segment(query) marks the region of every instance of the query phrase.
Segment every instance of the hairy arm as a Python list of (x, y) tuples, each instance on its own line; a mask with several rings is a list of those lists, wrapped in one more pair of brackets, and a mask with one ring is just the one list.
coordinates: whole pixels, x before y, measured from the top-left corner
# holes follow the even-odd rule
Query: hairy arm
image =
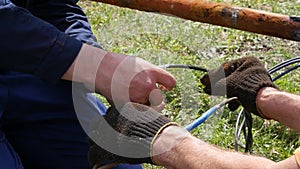
[(277, 89), (269, 87), (260, 90), (257, 96), (256, 101), (257, 107), (260, 111), (260, 113), (264, 115), (266, 118), (273, 119), (297, 131), (300, 131), (300, 96), (298, 95), (293, 94), (277, 90)]
[[(163, 153), (156, 153), (160, 155), (154, 156), (154, 161), (158, 164), (165, 166), (172, 169), (188, 168), (191, 169), (206, 168), (215, 169), (219, 168), (226, 169), (238, 169), (242, 168), (253, 169), (298, 169), (300, 168), (296, 161), (295, 155), (279, 162), (274, 162), (266, 158), (235, 152), (228, 150), (224, 150), (204, 142), (196, 138), (189, 134), (181, 134), (182, 137), (178, 136), (178, 133), (186, 133), (182, 130), (173, 126), (164, 130), (160, 137), (154, 142), (154, 151), (158, 152), (162, 152), (161, 148), (169, 146), (169, 148), (164, 149)], [(261, 88), (257, 96), (256, 103), (261, 114), (267, 118), (275, 120), (285, 125), (298, 131), (300, 131), (300, 96), (293, 94), (281, 91), (271, 87)], [(171, 138), (177, 138), (176, 143), (169, 141)]]
[(252, 169), (284, 169), (298, 169), (299, 167), (296, 161), (294, 156), (282, 161), (277, 163), (263, 157), (254, 156), (231, 151), (227, 150), (223, 150), (202, 141), (194, 137), (182, 128), (174, 126), (170, 126), (164, 130), (154, 143), (153, 150), (154, 157), (153, 158), (154, 162), (160, 165), (164, 166), (169, 169), (180, 169), (184, 168), (193, 169), (205, 168), (214, 169), (239, 169), (243, 168)]

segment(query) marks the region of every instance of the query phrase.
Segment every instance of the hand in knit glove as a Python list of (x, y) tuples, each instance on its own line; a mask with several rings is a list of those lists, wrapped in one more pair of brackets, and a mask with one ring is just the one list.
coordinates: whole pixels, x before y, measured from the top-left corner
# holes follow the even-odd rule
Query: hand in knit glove
[(226, 94), (228, 98), (233, 97), (237, 97), (238, 101), (233, 102), (229, 103), (229, 107), (232, 111), (238, 108), (240, 103), (247, 111), (259, 116), (262, 117), (264, 116), (257, 110), (256, 103), (256, 97), (260, 89), (264, 87), (276, 87), (272, 81), (270, 76), (268, 72), (264, 67), (264, 66), (257, 58), (253, 57), (245, 57), (239, 59), (223, 63), (221, 67), (210, 71), (201, 79), (201, 83), (205, 86), (204, 91), (208, 94), (212, 95), (223, 96)]
[(92, 131), (89, 138), (90, 146), (88, 155), (90, 164), (96, 169), (106, 162), (110, 164), (126, 163), (130, 164), (149, 163), (153, 163), (151, 158), (152, 156), (152, 145), (157, 137), (162, 131), (165, 128), (171, 125), (177, 125), (150, 107), (134, 103), (127, 103), (122, 108), (118, 109), (114, 107), (109, 108), (106, 115), (100, 116), (92, 122)]

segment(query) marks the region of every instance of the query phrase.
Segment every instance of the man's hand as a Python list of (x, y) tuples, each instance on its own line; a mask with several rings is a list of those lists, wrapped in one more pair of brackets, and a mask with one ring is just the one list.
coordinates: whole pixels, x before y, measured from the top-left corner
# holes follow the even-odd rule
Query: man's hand
[(136, 57), (112, 53), (108, 53), (105, 57), (101, 63), (99, 68), (101, 73), (97, 73), (96, 84), (100, 84), (100, 91), (111, 101), (115, 103), (118, 102), (124, 103), (125, 102), (134, 102), (148, 105), (153, 106), (158, 106), (163, 102), (163, 98), (157, 86), (157, 84), (164, 86), (164, 89), (168, 90), (172, 89), (175, 85), (175, 78), (169, 73), (164, 70), (141, 59)]
[(92, 166), (96, 166), (95, 168), (106, 162), (109, 164), (114, 163), (114, 164), (123, 163), (135, 164), (144, 163), (152, 163), (152, 145), (159, 134), (167, 127), (175, 124), (165, 117), (150, 107), (134, 103), (127, 103), (119, 110), (114, 107), (109, 108), (105, 116), (99, 116), (92, 124), (90, 138), (89, 160)]
[[(126, 55), (107, 52), (101, 49), (84, 44), (80, 52), (74, 62), (62, 78), (68, 80), (72, 80), (82, 82), (88, 85), (92, 89), (106, 97), (107, 100), (113, 105), (120, 103), (133, 102), (149, 105), (155, 107), (159, 107), (163, 102), (163, 97), (159, 90), (171, 90), (176, 84), (175, 78), (168, 72), (146, 61), (136, 57)], [(157, 87), (158, 84), (162, 86), (160, 89)]]
[[(237, 97), (239, 101), (246, 110), (259, 116), (262, 116), (257, 109), (256, 104), (256, 98), (257, 94), (261, 88), (266, 87), (272, 87), (276, 88), (276, 86), (274, 85), (268, 72), (264, 67), (264, 66), (257, 58), (253, 57), (246, 57), (223, 63), (220, 68), (209, 71), (201, 80), (205, 87), (204, 91), (208, 94), (221, 96), (227, 94), (227, 98), (233, 97)], [(235, 102), (229, 104), (229, 109), (234, 110), (238, 107), (239, 103)]]

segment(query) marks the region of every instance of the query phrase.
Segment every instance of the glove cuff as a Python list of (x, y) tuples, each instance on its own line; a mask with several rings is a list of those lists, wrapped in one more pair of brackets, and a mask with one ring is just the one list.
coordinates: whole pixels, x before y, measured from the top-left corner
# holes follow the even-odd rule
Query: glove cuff
[(135, 150), (133, 155), (138, 157), (141, 156), (140, 160), (149, 163), (153, 163), (152, 156), (152, 147), (154, 142), (161, 132), (166, 128), (171, 125), (177, 125), (176, 123), (172, 122), (167, 118), (154, 110), (148, 107), (141, 105), (133, 105), (135, 104), (127, 106), (126, 104), (121, 111), (127, 117), (120, 116), (118, 122), (118, 126), (122, 126), (123, 130), (121, 134), (126, 136), (127, 140), (121, 139), (125, 142), (121, 143), (121, 144), (128, 147), (132, 146)]
[(159, 136), (163, 131), (164, 129), (170, 126), (175, 125), (173, 126), (178, 126), (178, 124), (174, 122), (170, 122), (168, 123), (167, 123), (160, 128), (155, 135), (152, 140), (150, 147), (150, 155), (152, 163), (154, 162), (153, 157), (153, 147), (154, 143)]
[[(109, 108), (106, 115), (104, 117), (105, 121), (96, 121), (93, 138), (96, 138), (98, 143), (105, 146), (102, 148), (97, 146), (90, 150), (91, 161), (90, 159), (91, 164), (101, 163), (105, 160), (110, 162), (135, 164), (146, 163), (153, 163), (152, 158), (152, 150), (153, 144), (155, 140), (162, 131), (166, 128), (171, 125), (177, 125), (176, 123), (172, 122), (166, 117), (161, 114), (150, 107), (134, 103), (128, 103), (121, 107), (120, 111), (114, 107)], [(107, 130), (104, 128), (110, 128), (113, 130)], [(110, 149), (105, 149), (103, 148), (108, 148)]]
[[(270, 87), (277, 88), (273, 82), (272, 81), (270, 76), (264, 68), (258, 67), (251, 67), (244, 76), (248, 78), (243, 79), (239, 85), (239, 89), (235, 90), (238, 91), (245, 91), (236, 94), (238, 98), (241, 103), (245, 108), (245, 109), (254, 114), (263, 118), (266, 118), (260, 111), (257, 106), (256, 102), (256, 98), (260, 90), (265, 87)], [(252, 75), (247, 75), (250, 74)], [(235, 92), (230, 92), (233, 93)]]
[(277, 89), (278, 89), (273, 82), (269, 81), (271, 82), (264, 82), (260, 84), (258, 90), (257, 88), (257, 92), (255, 96), (255, 102), (254, 102), (256, 110), (251, 113), (255, 113), (253, 114), (257, 115), (264, 119), (271, 119), (267, 117), (262, 113), (262, 112), (257, 105), (257, 96), (260, 90), (266, 87), (271, 87)]

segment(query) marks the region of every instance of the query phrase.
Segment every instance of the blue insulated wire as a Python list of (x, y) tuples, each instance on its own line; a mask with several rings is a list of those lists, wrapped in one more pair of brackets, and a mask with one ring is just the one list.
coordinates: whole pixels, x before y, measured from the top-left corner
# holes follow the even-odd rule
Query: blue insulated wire
[(191, 131), (199, 125), (203, 123), (206, 119), (214, 113), (221, 107), (220, 104), (218, 104), (214, 106), (201, 115), (201, 116), (190, 124), (185, 127), (185, 128), (187, 131)]
[(201, 115), (201, 116), (191, 123), (184, 128), (188, 131), (191, 131), (199, 125), (203, 123), (206, 119), (216, 112), (217, 112), (217, 110), (226, 104), (233, 100), (235, 100), (238, 98), (234, 97), (232, 98), (226, 99), (224, 100), (220, 103), (214, 106)]

